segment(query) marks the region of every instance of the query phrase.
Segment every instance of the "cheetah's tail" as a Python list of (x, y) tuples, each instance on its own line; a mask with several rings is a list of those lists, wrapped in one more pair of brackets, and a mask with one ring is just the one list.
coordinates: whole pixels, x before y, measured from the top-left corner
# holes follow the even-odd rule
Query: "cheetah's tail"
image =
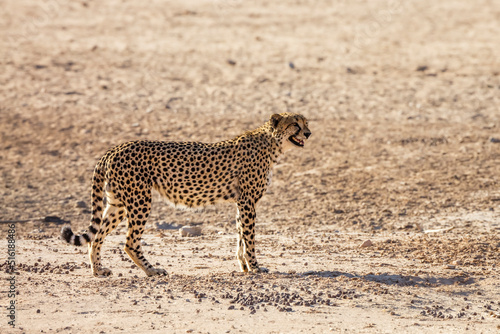
[(100, 227), (103, 213), (103, 201), (105, 177), (103, 165), (104, 158), (97, 165), (94, 170), (92, 182), (91, 200), (92, 204), (91, 218), (91, 222), (87, 231), (79, 235), (74, 234), (70, 226), (64, 226), (61, 231), (61, 235), (64, 240), (70, 244), (78, 246), (92, 242)]
[(61, 231), (61, 235), (64, 240), (70, 244), (77, 246), (81, 246), (82, 244), (82, 239), (84, 243), (88, 243), (91, 242), (91, 235), (93, 235), (89, 232), (86, 232), (80, 235), (75, 235), (70, 226), (64, 226)]

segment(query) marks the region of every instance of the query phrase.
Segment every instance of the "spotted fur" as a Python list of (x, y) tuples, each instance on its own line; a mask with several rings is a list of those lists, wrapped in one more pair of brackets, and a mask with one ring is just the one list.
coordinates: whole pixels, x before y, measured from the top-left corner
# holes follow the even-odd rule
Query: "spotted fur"
[(267, 189), (270, 179), (272, 167), (283, 152), (294, 147), (302, 147), (311, 133), (307, 126), (307, 120), (299, 114), (284, 113), (272, 115), (269, 121), (255, 130), (247, 132), (233, 139), (217, 143), (140, 141), (128, 142), (110, 149), (99, 161), (94, 170), (91, 195), (92, 206), (91, 221), (88, 231), (80, 235), (75, 235), (69, 226), (64, 227), (61, 233), (64, 240), (73, 245), (88, 244), (93, 276), (108, 276), (112, 272), (101, 265), (101, 247), (105, 238), (125, 217), (129, 223), (125, 251), (130, 257), (148, 276), (167, 273), (162, 269), (155, 269), (144, 257), (140, 242), (151, 208), (152, 190), (154, 189), (173, 204), (194, 208), (222, 202), (235, 202), (237, 207), (237, 228), (238, 232), (237, 257), (241, 270), (245, 272), (268, 271), (264, 268), (259, 267), (255, 255), (255, 206)]

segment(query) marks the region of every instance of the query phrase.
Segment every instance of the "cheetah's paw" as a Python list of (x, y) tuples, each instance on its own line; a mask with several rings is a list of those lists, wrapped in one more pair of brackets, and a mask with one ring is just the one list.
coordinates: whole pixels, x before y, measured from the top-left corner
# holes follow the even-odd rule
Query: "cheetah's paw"
[(267, 273), (270, 271), (267, 268), (263, 267), (258, 267), (251, 269), (251, 272), (254, 273)]
[(97, 277), (107, 277), (111, 275), (112, 273), (112, 271), (110, 269), (103, 267), (96, 269), (93, 271), (93, 275)]
[(158, 268), (151, 268), (146, 272), (147, 276), (151, 276), (162, 275), (162, 276), (167, 275), (167, 271), (164, 269)]

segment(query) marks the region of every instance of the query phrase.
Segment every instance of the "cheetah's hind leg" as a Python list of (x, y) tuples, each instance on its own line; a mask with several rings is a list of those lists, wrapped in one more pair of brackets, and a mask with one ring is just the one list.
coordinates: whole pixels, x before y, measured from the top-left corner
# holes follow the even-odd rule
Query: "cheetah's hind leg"
[(103, 214), (103, 220), (93, 242), (88, 244), (89, 250), (89, 254), (93, 276), (102, 277), (110, 276), (113, 272), (109, 269), (101, 266), (101, 247), (106, 236), (117, 227), (118, 224), (125, 218), (126, 210), (122, 207), (118, 207), (108, 203)]
[[(140, 208), (136, 208), (132, 205), (127, 206), (128, 216), (127, 215), (128, 224), (127, 241), (124, 250), (138, 267), (142, 269), (146, 274), (148, 276), (163, 275), (167, 274), (166, 270), (158, 268), (154, 268), (144, 256), (142, 251), (141, 238), (144, 231), (144, 227), (149, 216), (151, 208), (151, 195), (149, 192), (149, 195), (143, 198), (143, 203), (140, 204)], [(134, 210), (136, 211), (139, 209), (143, 212), (140, 214), (134, 214)]]
[(238, 233), (237, 248), (237, 259), (240, 266), (240, 270), (243, 272), (248, 272), (249, 270), (244, 255), (245, 249), (243, 239), (240, 233)]

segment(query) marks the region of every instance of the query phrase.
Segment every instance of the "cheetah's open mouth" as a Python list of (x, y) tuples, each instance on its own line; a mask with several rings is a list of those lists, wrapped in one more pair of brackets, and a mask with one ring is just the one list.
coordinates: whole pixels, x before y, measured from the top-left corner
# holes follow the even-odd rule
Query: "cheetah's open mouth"
[(299, 139), (294, 135), (293, 135), (289, 137), (290, 142), (291, 142), (295, 145), (301, 147), (305, 146), (304, 145), (304, 141)]

